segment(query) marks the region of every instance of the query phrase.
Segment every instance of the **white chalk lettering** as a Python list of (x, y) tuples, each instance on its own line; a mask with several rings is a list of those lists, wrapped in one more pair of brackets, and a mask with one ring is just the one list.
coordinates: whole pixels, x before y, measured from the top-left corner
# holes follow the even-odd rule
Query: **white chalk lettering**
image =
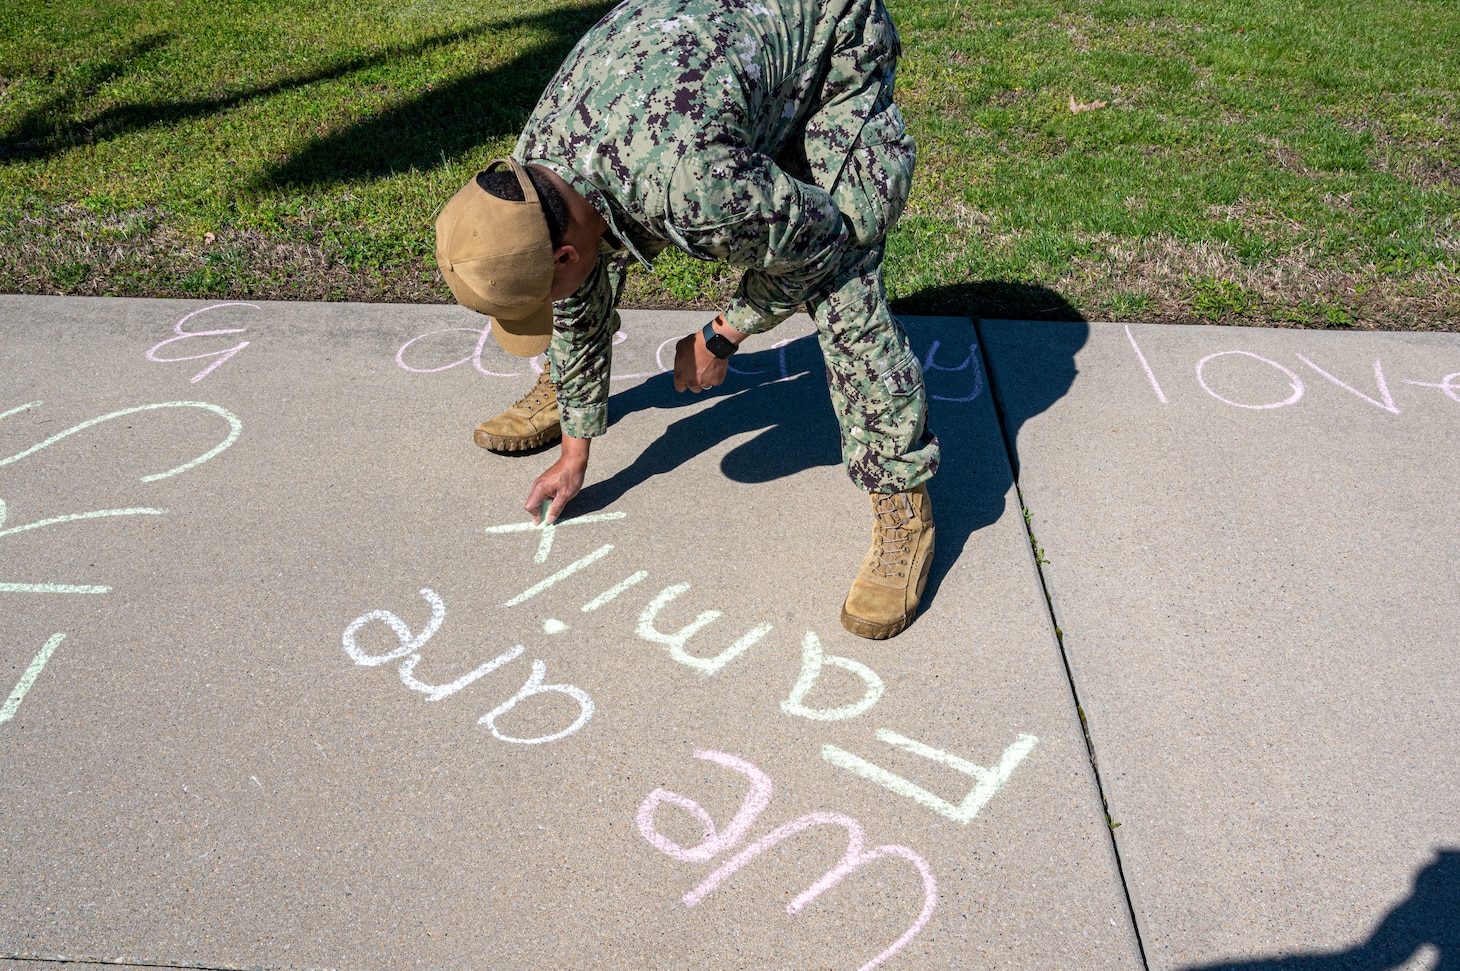
[(974, 788), (956, 805), (858, 756), (830, 744), (823, 745), (822, 754), (824, 759), (924, 806), (957, 823), (966, 824), (973, 820), (1008, 780), (1016, 768), (1037, 744), (1036, 736), (1021, 734), (1006, 748), (998, 764), (990, 769), (976, 765), (967, 760), (885, 729), (878, 729), (878, 738), (903, 750), (945, 765), (976, 780)]
[(1375, 359), (1374, 368), (1376, 387), (1383, 400), (1376, 400), (1344, 382), (1319, 366), (1302, 354), (1297, 354), (1298, 359), (1334, 384), (1366, 402), (1395, 414), (1400, 414), (1400, 410), (1395, 404), (1384, 377), (1380, 359)]
[(1169, 403), (1152, 369), (1137, 343), (1129, 325), (1127, 323), (1125, 330), (1128, 340), (1140, 363), (1158, 399), (1164, 405)]
[(545, 563), (552, 549), (557, 530), (567, 526), (588, 524), (623, 519), (627, 514), (623, 512), (608, 512), (560, 520), (555, 523), (547, 523), (545, 516), (536, 524), (529, 521), (486, 527), (483, 531), (488, 534), (500, 534), (520, 532), (537, 531), (541, 533), (538, 549), (535, 554), (534, 563)]
[(54, 653), (66, 636), (63, 631), (52, 635), (30, 663), (19, 681), (15, 686), (0, 709), (0, 724), (7, 722), (13, 718), (22, 702)]
[[(207, 462), (231, 446), (241, 434), (242, 422), (234, 414), (219, 406), (204, 402), (176, 401), (139, 406), (120, 410), (84, 422), (58, 433), (26, 450), (0, 460), (0, 467), (16, 462), (53, 445), (61, 440), (102, 423), (130, 415), (162, 409), (183, 408), (194, 408), (209, 411), (222, 417), (229, 424), (230, 432), (223, 442), (199, 456), (171, 470), (141, 477), (141, 482), (153, 482), (180, 474)], [(23, 410), (39, 406), (43, 402), (33, 402), (0, 414), (0, 420)]]
[(648, 577), (648, 572), (640, 570), (631, 575), (624, 580), (600, 594), (581, 607), (582, 612), (592, 612), (604, 606), (622, 594)]
[[(1295, 404), (1304, 396), (1304, 384), (1295, 372), (1276, 362), (1244, 350), (1233, 350), (1214, 353), (1202, 358), (1196, 366), (1198, 380), (1203, 389), (1214, 398), (1229, 405), (1246, 409), (1261, 410), (1280, 408)], [(1244, 356), (1264, 363), (1283, 373), (1291, 383), (1292, 393), (1289, 397), (1281, 401), (1257, 404), (1234, 401), (1219, 394), (1207, 384), (1204, 374), (1204, 370), (1208, 363), (1218, 358), (1233, 355)]]
[[(594, 703), (586, 692), (576, 686), (563, 684), (542, 684), (546, 669), (545, 661), (533, 660), (531, 676), (520, 690), (508, 700), (479, 719), (479, 724), (487, 725), (494, 737), (502, 741), (519, 744), (542, 744), (558, 740), (576, 732), (588, 722), (594, 713)], [(553, 734), (535, 738), (520, 738), (504, 735), (498, 731), (495, 722), (522, 701), (534, 695), (544, 693), (562, 693), (574, 699), (581, 708), (578, 717), (569, 727)]]
[(684, 646), (692, 636), (723, 615), (721, 611), (711, 610), (700, 613), (696, 619), (672, 634), (662, 633), (656, 629), (655, 622), (659, 613), (670, 603), (692, 587), (688, 582), (665, 587), (643, 610), (638, 620), (637, 635), (644, 640), (665, 645), (673, 651), (678, 650), (682, 655)]
[(950, 367), (936, 364), (936, 354), (942, 343), (934, 339), (922, 365), (925, 372), (939, 371), (950, 372), (958, 372), (973, 368), (973, 391), (962, 397), (955, 397), (930, 394), (932, 399), (957, 403), (968, 402), (977, 398), (982, 391), (984, 384), (981, 366), (978, 359), (978, 344), (970, 344), (968, 356), (961, 364)]
[(439, 701), (461, 690), (480, 678), (521, 655), (525, 650), (524, 646), (518, 645), (511, 648), (489, 661), (446, 685), (431, 685), (417, 680), (414, 676), (414, 669), (421, 659), (421, 654), (413, 654), (403, 659), (399, 667), (399, 675), (402, 682), (407, 688), (426, 694), (428, 701)]
[(504, 607), (516, 606), (539, 594), (602, 558), (614, 549), (613, 544), (606, 544), (595, 551), (567, 566), (504, 603)]
[(1407, 380), (1403, 383), (1412, 385), (1440, 389), (1447, 397), (1460, 404), (1460, 371), (1445, 376), (1440, 383), (1435, 383)]
[[(800, 675), (788, 698), (781, 703), (782, 710), (788, 714), (819, 721), (837, 721), (857, 717), (872, 708), (880, 699), (885, 689), (883, 681), (871, 668), (854, 659), (824, 653), (819, 640), (813, 632), (808, 631), (803, 642), (803, 660)], [(863, 695), (857, 702), (834, 708), (809, 708), (803, 703), (815, 686), (825, 665), (838, 667), (857, 676), (865, 684)]]
[(666, 646), (674, 660), (706, 676), (713, 675), (757, 643), (774, 628), (771, 624), (758, 625), (721, 652), (711, 657), (699, 657), (691, 654), (684, 648), (689, 640), (708, 625), (723, 615), (721, 611), (711, 610), (700, 613), (693, 621), (673, 633), (660, 632), (654, 625), (658, 615), (668, 604), (690, 589), (690, 583), (668, 586), (645, 607), (638, 620), (637, 635), (644, 640)]
[(257, 310), (258, 306), (250, 303), (228, 302), (205, 307), (187, 314), (174, 327), (175, 336), (164, 340), (147, 351), (146, 359), (155, 363), (171, 363), (217, 357), (218, 359), (190, 379), (190, 383), (198, 383), (214, 370), (248, 346), (250, 342), (246, 340), (226, 350), (202, 353), (183, 357), (163, 358), (156, 356), (158, 351), (169, 344), (194, 338), (243, 333), (247, 328), (235, 328), (196, 332), (184, 330), (184, 324), (194, 317), (210, 311), (228, 307), (246, 307)]
[[(432, 614), (426, 626), (419, 635), (413, 635), (407, 625), (395, 614), (386, 610), (375, 610), (357, 618), (345, 629), (342, 640), (343, 648), (358, 666), (375, 666), (387, 663), (417, 652), (440, 628), (446, 613), (443, 600), (430, 588), (422, 588), (419, 594), (431, 604)], [(357, 646), (355, 636), (361, 628), (375, 620), (383, 622), (395, 632), (399, 642), (398, 648), (382, 655), (370, 655)]]
[(112, 588), (107, 586), (36, 583), (8, 583), (0, 583), (0, 592), (19, 593), (95, 594), (103, 594), (110, 593)]
[[(18, 526), (0, 529), (0, 537), (69, 522), (102, 518), (144, 515), (165, 515), (168, 510), (152, 508), (129, 508), (125, 509), (99, 510), (82, 513), (66, 514)], [(0, 527), (4, 527), (8, 513), (5, 502), (0, 499)]]

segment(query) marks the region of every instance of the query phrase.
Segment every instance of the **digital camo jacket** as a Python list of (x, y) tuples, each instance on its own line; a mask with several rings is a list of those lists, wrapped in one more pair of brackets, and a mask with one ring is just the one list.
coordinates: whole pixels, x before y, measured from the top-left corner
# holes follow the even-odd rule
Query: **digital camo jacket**
[[(593, 438), (607, 428), (608, 380), (617, 301), (629, 260), (649, 261), (666, 247), (746, 268), (737, 291), (724, 313), (730, 325), (745, 333), (764, 332), (806, 304), (816, 310), (850, 473), (865, 488), (923, 480), (936, 464), (936, 440), (925, 433), (921, 374), (885, 304), (880, 275), (882, 237), (907, 201), (914, 149), (892, 96), (899, 41), (881, 0), (625, 0), (585, 35), (559, 70), (529, 120), (513, 155), (521, 162), (551, 167), (602, 214), (610, 226), (593, 273), (575, 296), (558, 303), (550, 357), (565, 434)], [(856, 318), (847, 342), (834, 339), (838, 320)], [(866, 474), (857, 474), (856, 457), (866, 458)]]

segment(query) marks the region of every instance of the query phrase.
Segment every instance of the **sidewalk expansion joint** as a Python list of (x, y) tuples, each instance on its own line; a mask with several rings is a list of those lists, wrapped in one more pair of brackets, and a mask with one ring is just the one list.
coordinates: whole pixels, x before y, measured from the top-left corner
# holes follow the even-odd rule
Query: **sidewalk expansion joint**
[(29, 963), (37, 965), (36, 971), (44, 971), (45, 965), (64, 965), (102, 967), (116, 967), (170, 969), (182, 971), (304, 971), (292, 965), (271, 965), (249, 964), (242, 965), (194, 962), (177, 963), (126, 957), (112, 958), (89, 955), (41, 954), (23, 952), (0, 952), (0, 960)]
[(1044, 567), (1050, 563), (1033, 530), (1032, 514), (1024, 499), (1013, 433), (1003, 409), (996, 377), (984, 353), (985, 345), (979, 319), (974, 319), (974, 325), (983, 372), (986, 376), (1014, 487), (1040, 588), (1055, 636), (1061, 660), (1077, 715), (1102, 809), (1105, 824), (1128, 914), (1134, 934), (1142, 967), (1151, 971), (1140, 926), (1137, 919), (1119, 847), (1114, 830), (1120, 823), (1112, 819), (1095, 749), (1064, 641), (1064, 631), (1054, 607)]

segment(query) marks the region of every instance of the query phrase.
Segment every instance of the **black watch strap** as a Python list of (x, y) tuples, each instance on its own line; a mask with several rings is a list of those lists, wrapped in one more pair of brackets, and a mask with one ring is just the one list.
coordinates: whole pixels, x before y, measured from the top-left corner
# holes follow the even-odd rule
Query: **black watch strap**
[(705, 325), (702, 332), (707, 349), (719, 359), (727, 359), (739, 349), (736, 344), (716, 332), (713, 327), (713, 321)]

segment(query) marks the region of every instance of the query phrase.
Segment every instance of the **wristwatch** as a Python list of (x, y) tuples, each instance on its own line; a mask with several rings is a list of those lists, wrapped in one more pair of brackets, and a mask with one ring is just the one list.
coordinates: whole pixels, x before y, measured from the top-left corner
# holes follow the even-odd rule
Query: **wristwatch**
[(719, 359), (727, 359), (738, 350), (737, 345), (714, 330), (713, 326), (714, 320), (704, 326), (702, 333), (707, 349)]

